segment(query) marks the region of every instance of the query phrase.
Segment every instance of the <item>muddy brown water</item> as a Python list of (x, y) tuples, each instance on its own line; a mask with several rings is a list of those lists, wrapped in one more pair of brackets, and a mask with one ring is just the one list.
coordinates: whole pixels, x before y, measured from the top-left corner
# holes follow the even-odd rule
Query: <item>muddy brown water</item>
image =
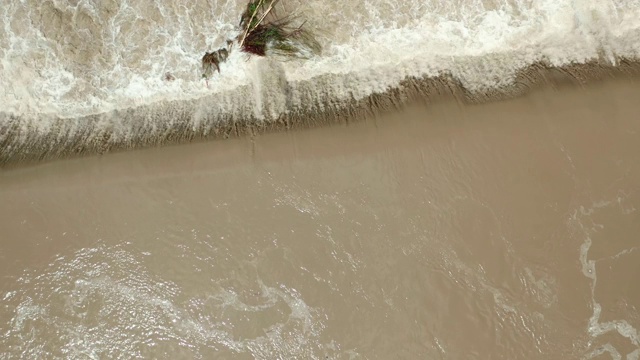
[(416, 105), (396, 113), (345, 125), (247, 138), (129, 152), (0, 170), (0, 359), (490, 359), (640, 359), (640, 214), (640, 83), (629, 81), (610, 81), (583, 88), (547, 89), (516, 100), (470, 106), (445, 101), (427, 106)]

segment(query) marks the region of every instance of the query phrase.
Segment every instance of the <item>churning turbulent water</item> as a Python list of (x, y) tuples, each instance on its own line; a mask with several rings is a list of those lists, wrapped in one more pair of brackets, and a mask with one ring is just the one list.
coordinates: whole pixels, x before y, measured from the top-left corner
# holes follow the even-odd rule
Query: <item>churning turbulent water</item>
[[(375, 92), (383, 92), (408, 77), (430, 77), (449, 73), (471, 91), (481, 91), (510, 84), (518, 71), (536, 62), (545, 62), (557, 66), (598, 59), (614, 62), (621, 57), (635, 58), (640, 55), (640, 0), (379, 0), (317, 1), (284, 0), (284, 5), (302, 12), (307, 19), (309, 28), (317, 30), (324, 48), (322, 55), (309, 61), (283, 63), (265, 71), (278, 73), (275, 81), (261, 76), (263, 63), (234, 51), (219, 75), (207, 89), (200, 77), (200, 59), (205, 51), (216, 49), (237, 33), (236, 25), (245, 2), (241, 0), (197, 0), (185, 1), (159, 0), (140, 2), (123, 0), (1, 0), (0, 55), (0, 111), (16, 116), (32, 130), (51, 131), (43, 114), (66, 118), (74, 118), (147, 104), (158, 104), (168, 101), (206, 100), (192, 105), (192, 121), (214, 121), (223, 117), (268, 119), (313, 105), (360, 99)], [(163, 80), (166, 71), (178, 79), (170, 83)], [(154, 122), (171, 121), (154, 115)], [(278, 89), (284, 82), (287, 90)]]

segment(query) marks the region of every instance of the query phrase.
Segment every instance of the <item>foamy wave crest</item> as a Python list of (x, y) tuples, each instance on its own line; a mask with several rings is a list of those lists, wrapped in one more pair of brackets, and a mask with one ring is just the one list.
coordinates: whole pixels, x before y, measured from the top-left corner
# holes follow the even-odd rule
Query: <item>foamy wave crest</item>
[[(200, 78), (199, 61), (205, 51), (213, 50), (237, 34), (237, 24), (244, 0), (196, 0), (183, 4), (170, 0), (157, 0), (153, 2), (78, 0), (0, 0), (3, 24), (0, 28), (0, 121), (0, 141), (6, 158), (37, 144), (49, 154), (70, 151), (70, 147), (99, 151), (99, 147), (165, 141), (153, 139), (181, 138), (233, 131), (237, 122), (253, 122), (259, 126), (302, 113), (334, 111), (341, 105), (394, 89), (408, 78), (424, 79), (445, 76), (458, 82), (469, 93), (489, 92), (513, 85), (519, 72), (536, 63), (555, 67), (598, 61), (616, 65), (620, 59), (640, 59), (640, 0), (512, 0), (497, 2), (486, 0), (412, 0), (400, 2), (389, 0), (356, 0), (345, 2), (283, 0), (284, 6), (302, 11), (310, 29), (316, 29), (324, 48), (323, 54), (311, 60), (282, 62), (251, 58), (234, 50), (208, 88)], [(174, 81), (164, 79), (167, 72), (172, 74)]]

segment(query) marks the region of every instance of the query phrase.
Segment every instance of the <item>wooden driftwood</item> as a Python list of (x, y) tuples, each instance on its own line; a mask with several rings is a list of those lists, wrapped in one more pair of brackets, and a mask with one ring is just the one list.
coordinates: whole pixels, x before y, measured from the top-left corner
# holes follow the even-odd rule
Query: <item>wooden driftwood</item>
[(206, 52), (202, 59), (202, 77), (207, 80), (212, 77), (216, 70), (220, 73), (220, 64), (226, 61), (229, 55), (229, 52), (232, 46), (233, 42), (229, 40), (226, 48), (221, 48), (215, 51), (211, 52)]

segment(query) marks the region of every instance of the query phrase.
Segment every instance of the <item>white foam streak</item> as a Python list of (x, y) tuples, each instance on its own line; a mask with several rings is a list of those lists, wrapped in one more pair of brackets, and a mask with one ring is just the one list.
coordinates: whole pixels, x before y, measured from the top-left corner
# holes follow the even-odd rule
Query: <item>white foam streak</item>
[[(602, 306), (596, 299), (597, 274), (596, 261), (588, 258), (588, 254), (593, 242), (591, 238), (591, 234), (597, 232), (602, 226), (593, 222), (590, 217), (593, 213), (599, 209), (618, 204), (618, 202), (602, 201), (600, 202), (595, 202), (588, 208), (581, 207), (572, 216), (570, 222), (574, 225), (580, 236), (584, 236), (584, 241), (580, 247), (579, 259), (582, 266), (582, 274), (590, 280), (590, 288), (591, 304), (593, 313), (589, 320), (588, 333), (594, 339), (611, 332), (616, 332), (621, 336), (628, 339), (636, 349), (627, 355), (627, 359), (637, 358), (637, 354), (640, 349), (640, 333), (628, 321), (623, 319), (619, 320), (601, 321)], [(615, 347), (608, 343), (592, 351), (586, 358), (594, 358), (604, 353), (608, 353), (615, 359), (622, 359), (621, 355)], [(612, 258), (616, 258), (621, 254), (617, 254)]]

